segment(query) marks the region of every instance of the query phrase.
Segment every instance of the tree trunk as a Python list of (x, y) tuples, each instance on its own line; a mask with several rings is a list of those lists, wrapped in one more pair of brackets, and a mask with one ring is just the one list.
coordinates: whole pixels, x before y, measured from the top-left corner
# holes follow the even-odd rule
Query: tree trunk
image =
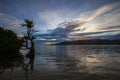
[(31, 40), (31, 48), (30, 50), (33, 56), (34, 53), (34, 44), (33, 39), (29, 39)]
[(28, 48), (28, 39), (26, 39), (26, 48)]

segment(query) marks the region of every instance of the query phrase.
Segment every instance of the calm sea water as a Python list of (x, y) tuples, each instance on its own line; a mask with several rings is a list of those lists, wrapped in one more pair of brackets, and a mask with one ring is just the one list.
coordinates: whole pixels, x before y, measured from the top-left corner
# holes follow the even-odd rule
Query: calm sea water
[[(42, 45), (38, 43), (36, 43), (35, 46), (35, 54), (34, 58), (28, 58), (30, 59), (25, 58), (23, 62), (19, 66), (11, 68), (7, 68), (6, 70), (0, 73), (0, 80), (120, 80), (120, 46), (114, 45), (108, 45), (110, 46), (104, 45)], [(29, 64), (27, 63), (28, 61), (29, 63)]]

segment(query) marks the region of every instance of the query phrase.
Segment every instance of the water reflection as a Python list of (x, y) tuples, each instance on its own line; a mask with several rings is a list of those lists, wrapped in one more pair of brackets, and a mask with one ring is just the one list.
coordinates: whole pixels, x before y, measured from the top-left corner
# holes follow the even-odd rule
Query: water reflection
[[(22, 67), (24, 70), (31, 70), (29, 69), (33, 70), (34, 68), (34, 55), (30, 56), (26, 55), (28, 56), (24, 56), (23, 60)], [(28, 53), (31, 54), (33, 53)]]
[[(36, 65), (43, 66), (43, 64), (47, 64), (45, 65), (44, 66), (45, 70), (50, 70), (50, 67), (54, 69), (54, 70), (58, 70), (60, 71), (65, 70), (70, 71), (74, 70), (75, 71), (82, 71), (92, 73), (101, 72), (101, 67), (106, 67), (111, 68), (109, 67), (115, 65), (117, 67), (115, 67), (116, 69), (119, 65), (114, 64), (116, 63), (120, 63), (120, 54), (118, 54), (119, 50), (119, 46), (78, 46), (74, 45), (70, 46), (54, 46), (48, 45), (46, 46), (44, 45), (45, 48), (44, 49), (42, 45), (42, 47), (40, 46), (37, 47), (36, 52), (37, 53), (36, 56), (37, 57), (35, 63), (36, 61)], [(37, 49), (39, 48), (43, 48), (42, 49), (42, 52), (41, 49)], [(109, 66), (107, 66), (108, 64)], [(111, 67), (112, 68), (114, 67)]]
[[(29, 75), (34, 69), (34, 52), (30, 52), (25, 56), (24, 56), (23, 60), (22, 69), (24, 70), (25, 80), (30, 80), (29, 76), (31, 75)], [(30, 71), (31, 71), (31, 72), (30, 73)]]
[[(21, 80), (43, 80), (81, 80), (90, 80), (88, 79), (95, 80), (106, 80), (104, 79), (110, 80), (114, 80), (119, 79), (120, 73), (120, 51), (120, 46), (94, 46), (96, 45), (92, 46), (72, 45), (66, 46), (62, 45), (56, 46), (58, 45), (41, 45), (38, 43), (36, 43), (35, 46), (35, 56), (28, 56), (24, 57), (23, 61), (21, 64), (23, 65), (19, 65), (19, 70), (14, 69), (13, 73), (14, 77), (7, 75), (10, 79), (15, 80), (12, 78), (18, 77), (18, 73), (20, 77), (18, 78)], [(3, 80), (7, 80), (1, 73), (0, 77), (1, 77), (1, 75)], [(113, 75), (115, 76), (110, 76)], [(13, 64), (15, 64), (14, 62)]]

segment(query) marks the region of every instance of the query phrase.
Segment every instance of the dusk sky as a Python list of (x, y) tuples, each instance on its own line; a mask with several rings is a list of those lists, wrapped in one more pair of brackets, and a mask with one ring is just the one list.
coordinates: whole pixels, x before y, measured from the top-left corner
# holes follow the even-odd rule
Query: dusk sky
[[(58, 39), (53, 35), (57, 36), (61, 36), (58, 38), (63, 39), (72, 39), (77, 40), (102, 38), (106, 38), (111, 39), (116, 38), (116, 37), (120, 39), (120, 0), (0, 0), (0, 26), (5, 28), (10, 29), (14, 31), (19, 34), (22, 34), (20, 33), (25, 31), (25, 30), (21, 25), (24, 21), (24, 19), (29, 19), (33, 21), (35, 26), (35, 29), (39, 31), (35, 34), (42, 34), (44, 33), (48, 35), (46, 36), (52, 37), (49, 39), (54, 40)], [(45, 37), (41, 37), (45, 40), (48, 39)], [(49, 33), (48, 31), (49, 29)]]

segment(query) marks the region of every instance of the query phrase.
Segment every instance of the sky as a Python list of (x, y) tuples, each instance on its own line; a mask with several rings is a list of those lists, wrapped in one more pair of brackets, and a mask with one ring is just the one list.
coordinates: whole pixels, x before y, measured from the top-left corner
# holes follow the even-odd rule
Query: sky
[(95, 39), (120, 39), (120, 0), (0, 0), (0, 26), (6, 28), (6, 29), (10, 29), (14, 31), (18, 34), (23, 34), (23, 31), (24, 33), (26, 29), (20, 26), (24, 23), (24, 19), (28, 19), (33, 21), (35, 26), (35, 28), (38, 32), (34, 35), (37, 36), (37, 37), (42, 35), (41, 40), (47, 40), (49, 41), (56, 40), (60, 41), (65, 40), (76, 40)]

